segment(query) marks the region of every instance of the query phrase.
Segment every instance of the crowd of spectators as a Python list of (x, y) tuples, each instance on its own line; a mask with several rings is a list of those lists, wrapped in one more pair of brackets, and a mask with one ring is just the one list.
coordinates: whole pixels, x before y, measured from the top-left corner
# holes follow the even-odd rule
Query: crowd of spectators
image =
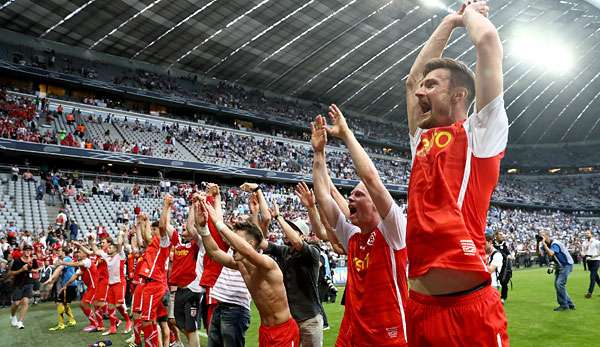
[(502, 232), (505, 237), (507, 245), (515, 261), (515, 266), (531, 266), (538, 251), (536, 237), (541, 231), (549, 232), (552, 237), (562, 241), (568, 248), (574, 259), (582, 260), (582, 243), (585, 231), (590, 230), (597, 236), (600, 231), (600, 219), (596, 217), (577, 214), (572, 214), (559, 211), (537, 210), (527, 210), (515, 208), (502, 208), (491, 205), (488, 215), (487, 233)]
[[(79, 58), (58, 55), (53, 51), (45, 52), (32, 52), (30, 62), (25, 55), (20, 55), (19, 64), (24, 65), (30, 65), (69, 74), (75, 74), (90, 79), (96, 79), (115, 84), (187, 98), (192, 101), (197, 100), (228, 108), (237, 109), (268, 115), (270, 119), (292, 120), (306, 125), (313, 120), (315, 115), (326, 111), (326, 106), (315, 102), (301, 102), (287, 98), (272, 96), (268, 96), (262, 91), (246, 88), (235, 83), (223, 81), (216, 83), (208, 83), (199, 81), (197, 76), (181, 76), (175, 77), (168, 74), (160, 74), (139, 69), (132, 70)], [(353, 116), (352, 112), (347, 112), (349, 123), (357, 135), (378, 139), (387, 139), (408, 144), (408, 137), (403, 135), (403, 140), (398, 139), (398, 134), (408, 134), (405, 125), (401, 124), (371, 120), (361, 116)], [(40, 56), (45, 56), (43, 63), (40, 63)], [(105, 100), (103, 104), (110, 104)]]

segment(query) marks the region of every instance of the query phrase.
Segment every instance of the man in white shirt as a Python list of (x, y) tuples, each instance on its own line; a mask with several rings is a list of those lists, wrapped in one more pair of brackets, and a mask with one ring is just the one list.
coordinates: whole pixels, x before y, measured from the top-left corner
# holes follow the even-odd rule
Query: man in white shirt
[(585, 298), (591, 298), (595, 286), (597, 283), (600, 287), (600, 278), (598, 272), (600, 265), (600, 241), (594, 238), (591, 230), (586, 230), (586, 239), (583, 244), (583, 250), (587, 260), (588, 268), (590, 272), (590, 282), (588, 291), (585, 296)]
[(494, 248), (493, 242), (495, 238), (490, 234), (486, 234), (486, 253), (488, 256), (488, 269), (491, 275), (491, 286), (501, 291), (501, 286), (500, 282), (498, 278), (502, 270), (503, 261), (503, 257), (500, 251)]

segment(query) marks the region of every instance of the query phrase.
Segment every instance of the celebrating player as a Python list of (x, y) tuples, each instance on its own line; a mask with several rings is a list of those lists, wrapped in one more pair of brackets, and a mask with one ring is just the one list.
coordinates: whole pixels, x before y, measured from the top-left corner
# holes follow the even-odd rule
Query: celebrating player
[[(406, 221), (403, 211), (395, 202), (383, 184), (374, 165), (349, 128), (343, 115), (336, 105), (330, 105), (329, 114), (334, 124), (329, 128), (320, 114), (312, 125), (312, 136), (311, 141), (314, 153), (313, 170), (313, 180), (316, 199), (329, 225), (334, 226), (337, 237), (347, 252), (349, 261), (344, 318), (340, 330), (336, 346), (406, 346), (406, 322), (404, 310), (407, 297), (405, 233), (406, 233)], [(328, 134), (342, 139), (348, 148), (361, 182), (353, 190), (348, 200), (349, 224), (331, 194), (331, 180), (328, 175), (325, 157), (325, 148)]]
[[(222, 214), (216, 212), (212, 206), (201, 200), (195, 204), (200, 207), (195, 216), (197, 231), (202, 237), (206, 251), (215, 260), (227, 267), (239, 270), (258, 309), (261, 319), (261, 326), (259, 330), (259, 347), (286, 347), (299, 345), (299, 331), (298, 326), (292, 318), (289, 308), (281, 270), (273, 259), (257, 251), (263, 239), (262, 231), (254, 224), (246, 222), (236, 223), (233, 231), (224, 223)], [(221, 250), (214, 241), (207, 226), (207, 221), (210, 217), (217, 229), (230, 244), (234, 251), (233, 256)]]
[[(491, 196), (498, 180), (500, 164), (508, 139), (508, 122), (503, 102), (502, 46), (496, 29), (487, 17), (489, 9), (485, 1), (468, 1), (458, 13), (448, 15), (437, 28), (416, 59), (406, 83), (406, 93), (413, 165), (409, 182), (407, 244), (409, 264), (410, 300), (408, 307), (408, 342), (412, 346), (508, 346), (507, 323), (498, 292), (490, 286), (490, 275), (486, 262), (484, 230)], [(475, 47), (477, 54), (476, 74), (460, 61), (439, 58), (454, 28), (464, 26)], [(475, 111), (467, 118), (469, 106), (475, 99)]]

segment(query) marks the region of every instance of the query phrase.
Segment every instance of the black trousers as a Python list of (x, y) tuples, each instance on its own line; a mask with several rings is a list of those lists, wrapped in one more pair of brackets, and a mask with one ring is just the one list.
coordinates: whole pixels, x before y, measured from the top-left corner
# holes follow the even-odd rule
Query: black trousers
[(589, 260), (587, 261), (588, 267), (588, 269), (590, 273), (590, 283), (588, 291), (588, 293), (592, 294), (596, 284), (600, 285), (600, 278), (598, 272), (598, 271), (600, 267), (600, 260)]

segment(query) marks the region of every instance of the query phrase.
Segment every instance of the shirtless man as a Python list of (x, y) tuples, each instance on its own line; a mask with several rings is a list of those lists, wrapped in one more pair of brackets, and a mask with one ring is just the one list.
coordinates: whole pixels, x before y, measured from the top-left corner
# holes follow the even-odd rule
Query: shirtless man
[[(194, 202), (195, 218), (195, 226), (198, 232), (202, 237), (205, 249), (211, 258), (229, 268), (239, 270), (254, 301), (261, 317), (261, 326), (259, 332), (259, 347), (286, 347), (299, 345), (299, 329), (290, 312), (283, 280), (283, 275), (276, 262), (268, 256), (262, 254), (257, 251), (263, 239), (262, 231), (255, 225), (247, 222), (238, 223), (234, 225), (232, 231), (223, 221), (223, 217), (210, 205), (200, 198)], [(234, 251), (233, 256), (226, 253), (217, 246), (208, 229), (207, 223), (209, 219), (214, 223), (217, 229), (230, 244)]]

